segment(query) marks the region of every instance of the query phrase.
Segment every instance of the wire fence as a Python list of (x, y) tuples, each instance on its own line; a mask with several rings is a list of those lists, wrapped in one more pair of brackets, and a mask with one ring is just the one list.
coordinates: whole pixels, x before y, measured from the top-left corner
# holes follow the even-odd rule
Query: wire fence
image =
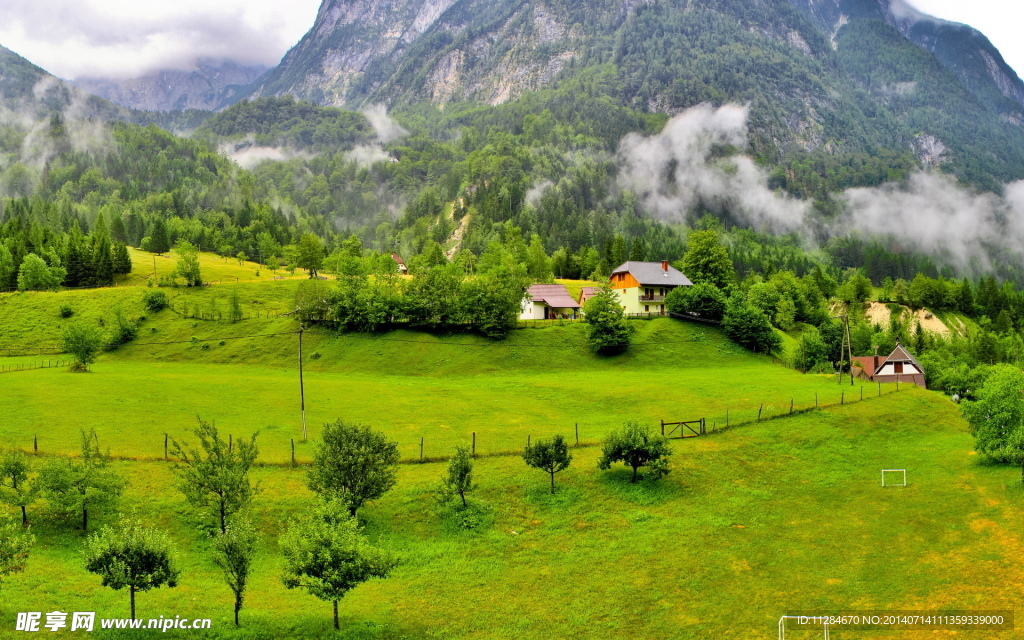
[(11, 364), (10, 365), (0, 364), (0, 373), (8, 373), (41, 369), (52, 368), (57, 368), (65, 366), (70, 367), (72, 360), (64, 360), (58, 359), (56, 360), (41, 360), (32, 362)]
[[(604, 422), (577, 423), (533, 429), (498, 425), (485, 431), (464, 431), (423, 425), (418, 433), (411, 433), (408, 425), (378, 425), (378, 429), (390, 437), (396, 437), (402, 464), (408, 464), (448, 461), (457, 446), (466, 446), (475, 457), (508, 457), (522, 455), (525, 448), (538, 439), (561, 434), (572, 448), (600, 447), (609, 432), (623, 425), (611, 418)], [(674, 416), (668, 411), (660, 421), (649, 425), (655, 433), (676, 421), (686, 421), (702, 425), (686, 432), (693, 437), (708, 438), (740, 427), (778, 421), (780, 430), (786, 419), (822, 410), (839, 408), (892, 396), (917, 386), (910, 382), (857, 385), (793, 396), (785, 399), (722, 407), (707, 411), (680, 408)], [(133, 461), (175, 461), (170, 452), (174, 441), (191, 441), (193, 437), (188, 428), (184, 427), (174, 432), (127, 433), (113, 432), (100, 435), (101, 444), (113, 459)], [(277, 428), (259, 438), (260, 456), (256, 464), (263, 466), (299, 466), (311, 464), (317, 431), (312, 429), (310, 440), (303, 442), (299, 437), (301, 430), (296, 426)], [(7, 444), (27, 452), (45, 456), (77, 456), (81, 440), (77, 433), (32, 434), (30, 440), (23, 433), (22, 442), (8, 440)], [(671, 429), (665, 434), (676, 437), (682, 430), (672, 433)]]

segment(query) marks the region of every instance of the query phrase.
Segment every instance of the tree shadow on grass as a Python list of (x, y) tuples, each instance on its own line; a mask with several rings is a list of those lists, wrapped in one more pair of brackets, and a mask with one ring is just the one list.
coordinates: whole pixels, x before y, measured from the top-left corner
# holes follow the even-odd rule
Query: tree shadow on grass
[(628, 468), (615, 468), (599, 475), (599, 481), (602, 487), (610, 493), (621, 500), (642, 506), (649, 506), (663, 503), (681, 495), (681, 487), (665, 478), (656, 480), (646, 479), (638, 479), (636, 483), (631, 483), (632, 470)]

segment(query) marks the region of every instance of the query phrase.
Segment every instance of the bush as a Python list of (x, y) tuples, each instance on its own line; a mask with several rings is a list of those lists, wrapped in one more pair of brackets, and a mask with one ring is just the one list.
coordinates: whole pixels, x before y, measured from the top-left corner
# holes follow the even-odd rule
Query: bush
[(742, 301), (731, 301), (722, 320), (722, 326), (727, 337), (741, 346), (755, 352), (772, 353), (781, 347), (781, 338), (777, 335), (768, 318), (763, 312)]
[(138, 330), (138, 324), (127, 319), (119, 307), (115, 311), (115, 315), (113, 324), (106, 348), (109, 352), (121, 346), (131, 341), (137, 336)]
[(143, 303), (148, 310), (152, 312), (159, 312), (168, 306), (168, 300), (165, 292), (157, 290), (148, 291), (143, 294)]
[(705, 282), (688, 287), (676, 287), (666, 296), (665, 303), (667, 310), (673, 313), (684, 313), (694, 315), (711, 320), (719, 321), (723, 318), (726, 307), (726, 298), (723, 292), (713, 284)]
[(59, 310), (59, 314), (61, 318), (68, 318), (74, 316), (74, 310), (69, 304), (65, 303), (60, 305)]

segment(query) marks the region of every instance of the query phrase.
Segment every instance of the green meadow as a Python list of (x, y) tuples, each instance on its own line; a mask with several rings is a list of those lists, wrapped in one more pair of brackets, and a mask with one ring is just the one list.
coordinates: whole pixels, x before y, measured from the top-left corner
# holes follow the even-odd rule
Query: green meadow
[[(67, 321), (100, 322), (117, 306), (142, 322), (135, 342), (101, 356), (86, 375), (50, 368), (0, 374), (0, 443), (30, 451), (37, 436), (41, 457), (74, 454), (81, 428), (94, 428), (130, 484), (120, 507), (171, 531), (183, 571), (181, 585), (138, 595), (139, 616), (212, 618), (211, 631), (169, 631), (167, 637), (253, 638), (776, 638), (778, 617), (792, 611), (1011, 609), (1021, 615), (1023, 500), (1019, 469), (980, 463), (956, 406), (940, 395), (917, 389), (839, 384), (835, 376), (805, 375), (734, 347), (714, 328), (664, 318), (636, 322), (637, 344), (626, 355), (603, 359), (588, 352), (582, 323), (518, 330), (501, 343), (474, 336), (395, 331), (377, 336), (305, 332), (303, 369), (309, 442), (301, 442), (296, 322), (286, 316), (297, 282), (237, 284), (248, 319), (235, 323), (189, 319), (173, 309), (146, 313), (139, 288), (0, 296), (0, 347), (55, 346)], [(307, 512), (312, 501), (303, 469), (323, 423), (337, 418), (369, 424), (398, 442), (404, 459), (395, 489), (359, 512), (368, 535), (403, 558), (392, 577), (358, 586), (341, 602), (341, 633), (331, 630), (330, 604), (282, 587), (277, 537), (289, 517)], [(261, 547), (238, 631), (232, 626), (231, 596), (163, 458), (164, 435), (187, 439), (198, 415), (239, 438), (258, 431), (260, 493), (250, 510), (261, 531)], [(13, 629), (17, 611), (96, 611), (99, 617), (128, 616), (127, 595), (105, 588), (81, 566), (83, 534), (50, 514), (41, 502), (30, 513), (38, 540), (26, 570), (1, 584), (0, 637)], [(599, 439), (629, 419), (649, 425), (704, 417), (710, 434), (673, 442), (672, 473), (662, 480), (631, 485), (627, 468), (598, 471)], [(447, 454), (476, 434), (479, 527), (465, 530), (434, 501)], [(527, 439), (561, 433), (574, 443), (577, 424), (582, 445), (550, 496), (545, 473), (526, 467), (519, 455)], [(174, 305), (204, 308), (225, 304), (229, 285), (168, 291)], [(834, 638), (934, 638), (935, 632), (833, 632)], [(882, 468), (907, 469), (908, 487), (880, 487)], [(154, 632), (96, 632), (96, 637), (153, 637)], [(991, 631), (965, 637), (1013, 638), (1015, 633)], [(787, 631), (787, 638), (820, 638), (816, 632)], [(64, 302), (76, 309), (70, 321), (57, 313)], [(1, 365), (31, 361), (34, 357), (0, 358)], [(299, 467), (289, 465), (293, 439)], [(94, 518), (96, 527), (114, 518), (106, 514)], [(427, 461), (419, 464), (421, 438)]]

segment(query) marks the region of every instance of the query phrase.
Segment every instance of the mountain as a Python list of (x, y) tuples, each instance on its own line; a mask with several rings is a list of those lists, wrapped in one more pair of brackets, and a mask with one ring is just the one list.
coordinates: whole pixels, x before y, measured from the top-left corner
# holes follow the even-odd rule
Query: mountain
[(954, 73), (963, 85), (989, 106), (1017, 124), (1024, 124), (1024, 84), (1013, 69), (1007, 65), (1000, 53), (984, 34), (969, 26), (939, 19), (917, 11), (903, 0), (793, 0), (795, 5), (822, 29), (835, 37), (836, 33), (852, 19), (880, 20), (895, 28), (910, 41), (933, 54), (947, 68)]
[(462, 103), (498, 105), (585, 74), (605, 79), (597, 91), (626, 107), (650, 113), (675, 114), (702, 102), (750, 104), (751, 141), (758, 155), (770, 163), (791, 161), (803, 154), (914, 154), (919, 165), (943, 166), (963, 181), (991, 190), (1024, 176), (1024, 84), (984, 36), (972, 28), (923, 16), (899, 0), (546, 0), (324, 0), (313, 27), (282, 61), (254, 84), (251, 96), (291, 95), (319, 104), (354, 108), (380, 101), (400, 110), (429, 102), (441, 108)]
[(148, 111), (181, 111), (189, 109), (206, 110), (218, 110), (233, 103), (247, 90), (248, 86), (268, 69), (264, 66), (241, 65), (230, 60), (214, 60), (204, 59), (199, 61), (196, 70), (163, 70), (141, 77), (121, 80), (98, 78), (79, 78), (72, 83), (83, 90), (129, 108)]

